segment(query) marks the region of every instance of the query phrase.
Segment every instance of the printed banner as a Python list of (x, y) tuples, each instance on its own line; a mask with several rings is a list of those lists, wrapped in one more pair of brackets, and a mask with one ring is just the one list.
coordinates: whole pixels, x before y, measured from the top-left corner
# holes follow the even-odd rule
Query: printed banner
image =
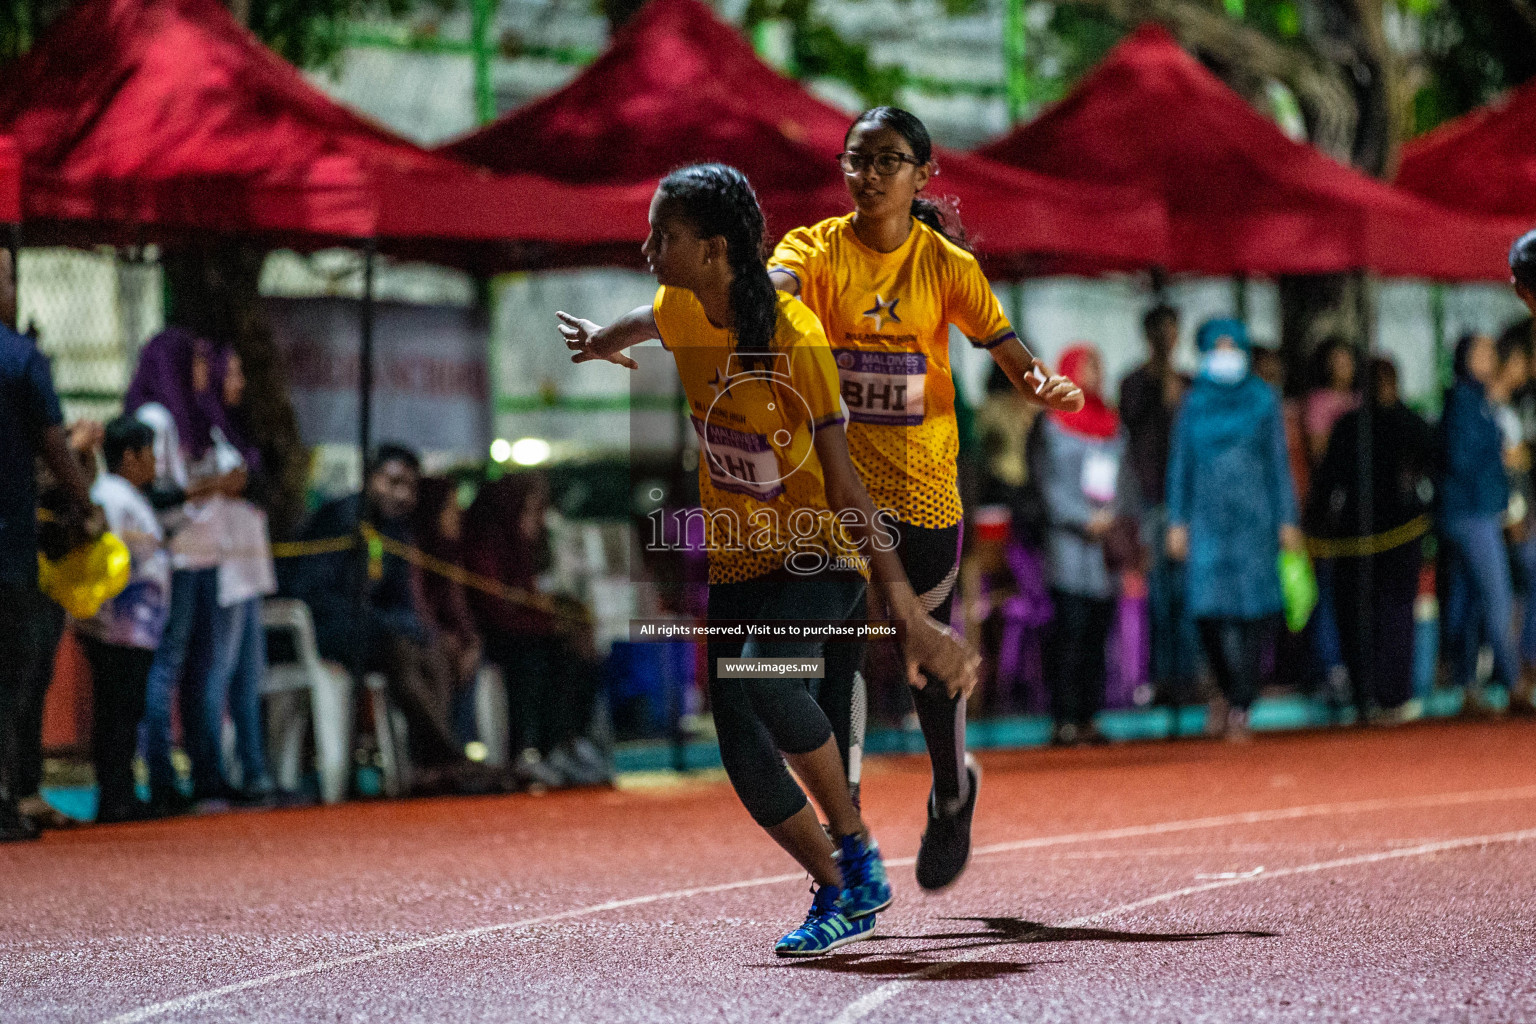
[[(383, 302), (375, 304), (373, 436), (377, 441), (398, 441), (423, 451), (483, 459), (491, 439), (486, 352), (487, 329), (471, 309)], [(331, 298), (269, 299), (263, 301), (288, 369), (291, 395), (305, 444), (355, 444), (358, 437), (359, 303), (354, 299)]]

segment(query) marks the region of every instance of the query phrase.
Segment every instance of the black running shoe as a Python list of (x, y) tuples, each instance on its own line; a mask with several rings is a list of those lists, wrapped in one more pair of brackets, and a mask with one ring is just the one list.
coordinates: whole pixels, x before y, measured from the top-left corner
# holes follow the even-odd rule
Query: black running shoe
[(979, 764), (967, 753), (966, 762), (969, 784), (967, 801), (953, 815), (939, 816), (931, 793), (928, 808), (928, 820), (916, 862), (916, 877), (921, 888), (928, 891), (940, 890), (954, 883), (966, 867), (971, 853), (971, 828), (981, 774)]

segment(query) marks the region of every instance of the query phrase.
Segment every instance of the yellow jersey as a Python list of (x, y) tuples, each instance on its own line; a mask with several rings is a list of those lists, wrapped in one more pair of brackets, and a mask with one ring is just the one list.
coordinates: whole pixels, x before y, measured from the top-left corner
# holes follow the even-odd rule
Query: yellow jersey
[(711, 583), (729, 583), (755, 578), (782, 568), (807, 574), (831, 567), (866, 571), (865, 564), (829, 510), (822, 469), (814, 448), (815, 430), (845, 422), (838, 395), (838, 375), (821, 324), (806, 306), (786, 293), (777, 293), (779, 316), (769, 355), (756, 360), (738, 355), (731, 332), (711, 324), (694, 292), (661, 286), (652, 307), (663, 346), (673, 354), (700, 445), (699, 484)]
[(975, 257), (916, 219), (904, 244), (890, 253), (875, 252), (856, 238), (851, 214), (790, 231), (775, 249), (769, 268), (791, 273), (799, 280), (801, 300), (822, 320), (841, 377), (841, 394), (849, 412), (848, 438), (850, 453), (877, 510), (890, 509), (902, 523), (939, 529), (958, 523), (963, 514), (957, 483), (958, 429), (954, 408), (955, 390), (950, 366), (948, 325), (953, 324), (977, 346), (999, 344), (1015, 336)]

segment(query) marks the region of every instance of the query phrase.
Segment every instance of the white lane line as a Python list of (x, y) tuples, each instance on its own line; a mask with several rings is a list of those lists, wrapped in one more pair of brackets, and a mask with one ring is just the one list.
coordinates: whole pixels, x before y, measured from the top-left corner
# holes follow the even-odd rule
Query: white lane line
[[(658, 902), (787, 882), (805, 878), (801, 872), (677, 890), (617, 900), (522, 920), (449, 932), (409, 942), (392, 944), (364, 953), (261, 976), (138, 1008), (104, 1020), (101, 1024), (134, 1024), (233, 994), (399, 954), (469, 939)], [(1432, 796), (1311, 805), (1048, 836), (978, 848), (972, 852), (978, 856), (1100, 840), (1109, 840), (1299, 818), (1434, 806), (1447, 806), (1536, 798), (1536, 786), (1492, 790), (1466, 791)], [(885, 861), (891, 868), (914, 864), (914, 856)]]
[[(1114, 916), (1185, 897), (1240, 885), (1461, 849), (1536, 840), (1536, 828), (1518, 831), (1460, 838), (1389, 850), (1217, 880), (1158, 894), (1060, 923), (1054, 928), (1074, 928), (1093, 924)], [(980, 955), (982, 950), (958, 954), (885, 984), (850, 1003), (832, 1020), (832, 1024), (854, 1024), (922, 981), (938, 977)]]
[(980, 856), (1034, 849), (1090, 840), (1097, 841), (1141, 837), (1187, 831), (1290, 820), (1311, 817), (1452, 806), (1536, 798), (1536, 785), (1509, 789), (1470, 791), (1403, 798), (1385, 798), (1359, 801), (1309, 805), (1239, 813), (1036, 838), (994, 844), (974, 849), (973, 855)]
[(677, 899), (798, 880), (806, 877), (802, 872), (678, 890), (617, 900), (516, 921), (445, 933), (407, 942), (397, 943), (364, 953), (263, 976), (191, 994), (124, 1013), (108, 1019), (102, 1024), (135, 1024), (163, 1014), (190, 1008), (229, 995), (268, 985), (374, 960), (388, 956), (517, 929), (550, 923), (673, 899)]

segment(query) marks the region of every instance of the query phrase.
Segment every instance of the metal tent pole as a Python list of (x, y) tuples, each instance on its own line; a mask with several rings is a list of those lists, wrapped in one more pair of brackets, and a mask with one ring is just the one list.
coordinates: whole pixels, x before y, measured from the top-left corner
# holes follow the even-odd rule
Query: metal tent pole
[[(374, 350), (374, 290), (376, 241), (368, 238), (364, 244), (364, 278), (360, 309), (360, 335), (358, 392), (358, 451), (361, 485), (359, 498), (356, 548), (357, 582), (354, 596), (356, 611), (356, 627), (362, 635), (353, 637), (355, 663), (351, 666), (356, 686), (363, 687), (366, 670), (366, 631), (369, 572), (372, 554), (364, 531), (367, 495), (367, 482), (369, 455), (372, 444), (371, 430)], [(376, 723), (376, 728), (381, 730), (390, 728), (388, 721)]]

